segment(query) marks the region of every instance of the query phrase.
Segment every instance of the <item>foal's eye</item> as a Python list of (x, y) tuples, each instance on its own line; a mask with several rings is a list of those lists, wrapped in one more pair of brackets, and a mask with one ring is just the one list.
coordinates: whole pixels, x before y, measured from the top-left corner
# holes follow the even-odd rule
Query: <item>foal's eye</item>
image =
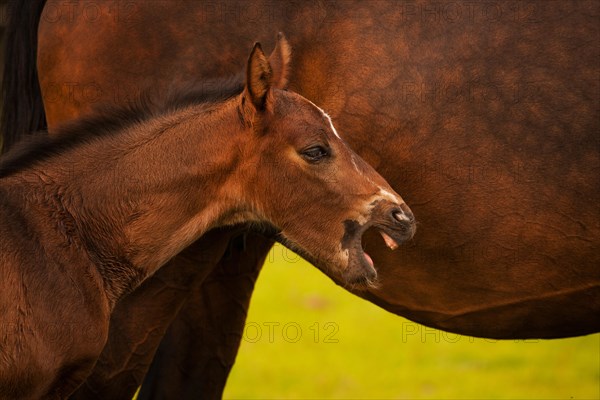
[(329, 151), (325, 148), (321, 146), (312, 146), (300, 152), (301, 156), (307, 161), (312, 163), (316, 163), (329, 156)]

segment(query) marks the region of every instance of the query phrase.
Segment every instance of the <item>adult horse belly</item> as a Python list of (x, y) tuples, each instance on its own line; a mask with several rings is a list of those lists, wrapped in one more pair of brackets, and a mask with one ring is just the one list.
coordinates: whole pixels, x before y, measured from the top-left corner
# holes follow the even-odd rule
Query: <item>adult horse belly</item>
[(145, 90), (160, 91), (195, 79), (234, 73), (243, 69), (237, 62), (255, 40), (272, 49), (276, 31), (283, 29), (294, 50), (291, 87), (329, 112), (344, 139), (382, 174), (413, 210), (420, 224), (414, 241), (391, 253), (377, 236), (367, 232), (365, 242), (380, 274), (381, 288), (355, 293), (390, 311), (430, 326), (460, 333), (488, 337), (562, 337), (597, 332), (600, 328), (600, 266), (599, 155), (599, 45), (589, 38), (598, 37), (597, 17), (600, 10), (598, 2), (498, 4), (493, 7), (471, 3), (430, 3), (376, 2), (293, 6), (277, 2), (225, 3), (209, 7), (201, 2), (136, 2), (133, 9), (100, 9), (93, 21), (82, 9), (75, 14), (41, 18), (38, 67), (50, 128), (71, 118), (91, 113), (102, 103), (126, 104)]

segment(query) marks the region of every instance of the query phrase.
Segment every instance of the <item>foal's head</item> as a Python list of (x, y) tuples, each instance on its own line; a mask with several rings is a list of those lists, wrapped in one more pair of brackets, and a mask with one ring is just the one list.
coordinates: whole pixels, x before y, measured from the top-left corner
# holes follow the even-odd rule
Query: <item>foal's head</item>
[(344, 284), (361, 285), (373, 282), (377, 275), (372, 259), (362, 249), (362, 235), (369, 227), (375, 227), (392, 250), (400, 243), (412, 237), (415, 231), (414, 216), (402, 199), (374, 169), (352, 151), (336, 131), (328, 115), (318, 107), (298, 94), (283, 90), (286, 83), (290, 56), (289, 47), (284, 38), (280, 37), (277, 47), (268, 60), (257, 43), (247, 63), (246, 86), (240, 98), (239, 107), (247, 128), (249, 139), (243, 147), (243, 180), (248, 183), (241, 195), (252, 205), (254, 214), (277, 228), (280, 241)]

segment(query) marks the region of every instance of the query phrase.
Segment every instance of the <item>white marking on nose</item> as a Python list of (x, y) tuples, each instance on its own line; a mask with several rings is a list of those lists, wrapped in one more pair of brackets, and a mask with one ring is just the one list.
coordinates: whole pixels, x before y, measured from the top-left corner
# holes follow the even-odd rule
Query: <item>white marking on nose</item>
[(400, 204), (400, 201), (397, 196), (396, 196), (390, 192), (385, 189), (381, 187), (378, 189), (380, 189), (379, 193), (382, 197), (398, 204)]
[(342, 249), (341, 244), (339, 246), (339, 251), (338, 256), (339, 260), (337, 261), (342, 265), (343, 265), (345, 270), (349, 265), (349, 250), (347, 249)]
[(360, 170), (356, 162), (355, 155), (353, 154), (351, 154), (351, 161), (356, 171), (360, 173), (360, 174), (364, 176), (363, 172)]

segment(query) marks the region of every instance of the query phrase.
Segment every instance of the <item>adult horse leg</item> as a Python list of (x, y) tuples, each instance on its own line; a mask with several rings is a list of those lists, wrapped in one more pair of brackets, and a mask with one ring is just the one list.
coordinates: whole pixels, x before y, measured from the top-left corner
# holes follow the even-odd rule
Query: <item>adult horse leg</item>
[(256, 233), (248, 233), (243, 244), (239, 240), (232, 242), (231, 253), (222, 258), (212, 272), (201, 285), (194, 288), (178, 315), (171, 325), (162, 341), (142, 386), (138, 399), (160, 399), (164, 398), (195, 399), (200, 395), (206, 399), (221, 398), (228, 375), (234, 363), (241, 340), (248, 309), (255, 282), (268, 252), (273, 242)]

